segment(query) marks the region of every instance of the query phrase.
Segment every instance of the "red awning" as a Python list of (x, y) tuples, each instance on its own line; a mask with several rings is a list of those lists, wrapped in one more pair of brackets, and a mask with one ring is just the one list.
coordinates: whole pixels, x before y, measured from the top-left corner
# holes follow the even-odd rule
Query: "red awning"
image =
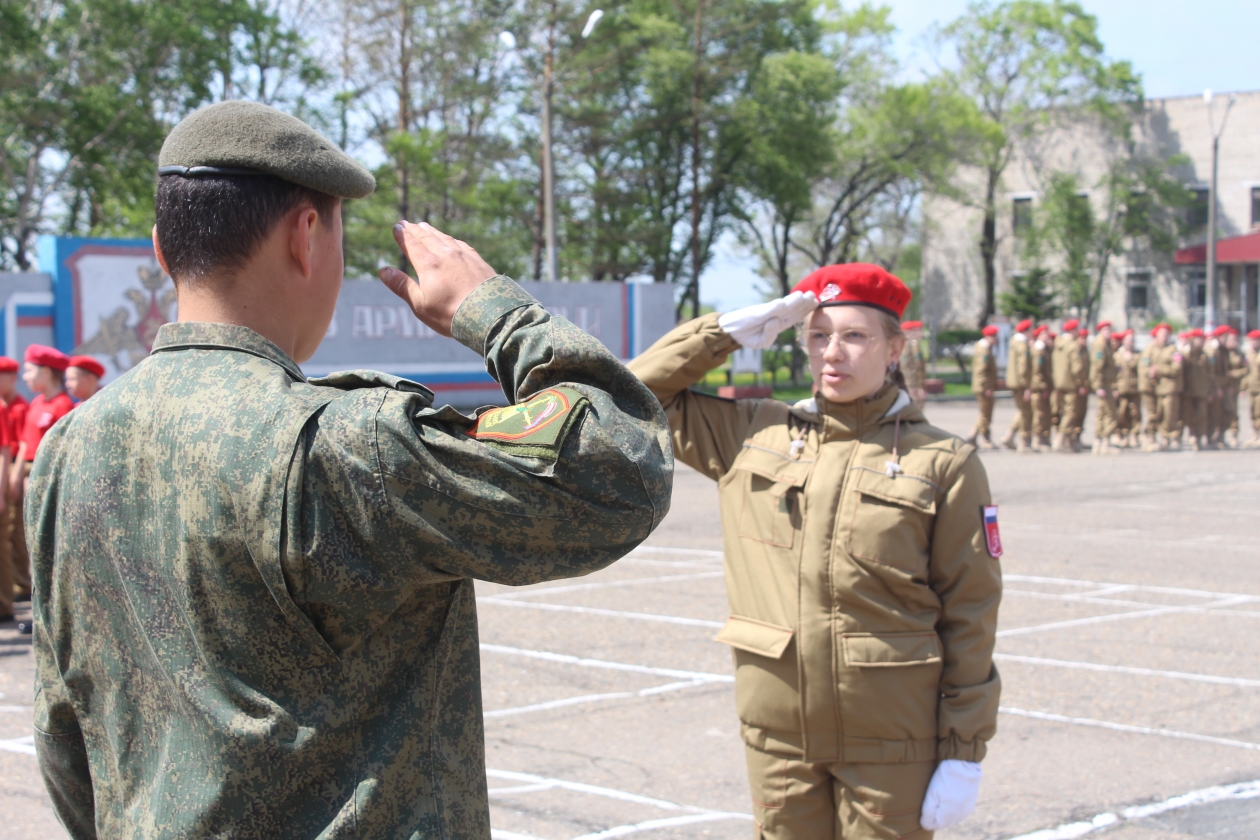
[[(1260, 263), (1260, 229), (1251, 233), (1217, 241), (1217, 264)], [(1205, 264), (1207, 260), (1207, 243), (1178, 250), (1175, 255), (1175, 264)]]

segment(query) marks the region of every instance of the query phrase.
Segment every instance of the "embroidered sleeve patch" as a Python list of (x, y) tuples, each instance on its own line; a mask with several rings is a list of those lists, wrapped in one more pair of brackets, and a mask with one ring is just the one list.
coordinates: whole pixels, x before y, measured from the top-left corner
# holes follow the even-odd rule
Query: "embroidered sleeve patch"
[(1000, 558), (1003, 552), (998, 523), (998, 506), (982, 506), (982, 517), (987, 549), (989, 554), (995, 558)]
[(571, 388), (559, 387), (544, 390), (515, 405), (490, 410), (480, 415), (475, 426), (469, 432), (470, 437), (508, 453), (553, 461), (557, 459), (565, 438), (589, 401), (579, 392)]

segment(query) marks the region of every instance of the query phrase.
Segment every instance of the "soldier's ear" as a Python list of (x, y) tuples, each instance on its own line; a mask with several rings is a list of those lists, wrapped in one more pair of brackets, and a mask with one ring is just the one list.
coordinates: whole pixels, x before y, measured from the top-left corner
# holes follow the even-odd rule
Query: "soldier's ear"
[(153, 226), (152, 233), (152, 240), (156, 258), (163, 271), (170, 277), (171, 274), (160, 245), (156, 225)]

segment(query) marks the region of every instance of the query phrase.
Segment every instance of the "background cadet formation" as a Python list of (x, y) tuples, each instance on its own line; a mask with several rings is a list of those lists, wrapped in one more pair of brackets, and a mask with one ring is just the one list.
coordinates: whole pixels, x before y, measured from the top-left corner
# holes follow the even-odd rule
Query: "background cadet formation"
[[(99, 381), (105, 371), (99, 362), (88, 356), (69, 357), (54, 348), (36, 344), (27, 347), (22, 378), (36, 397), (29, 403), (16, 389), (19, 366), (16, 360), (0, 355), (0, 472), (3, 476), (0, 486), (0, 621), (14, 619), (14, 602), (30, 601), (31, 596), (31, 578), (30, 561), (23, 526), (23, 502), (28, 476), (43, 437), (54, 423), (99, 390)], [(20, 632), (30, 634), (32, 625), (29, 621), (19, 623)]]
[[(1216, 327), (1209, 335), (1197, 328), (1179, 334), (1174, 341), (1172, 326), (1163, 322), (1151, 330), (1151, 341), (1140, 354), (1135, 350), (1134, 329), (1114, 332), (1110, 321), (1099, 322), (1093, 336), (1075, 320), (1066, 321), (1057, 337), (1045, 324), (1034, 328), (1031, 319), (1017, 323), (1009, 345), (1005, 384), (1015, 400), (1016, 415), (1000, 445), (1020, 452), (1037, 451), (1084, 452), (1081, 436), (1091, 394), (1097, 402), (1092, 454), (1114, 454), (1124, 449), (1151, 451), (1260, 447), (1260, 329), (1248, 332), (1249, 354), (1241, 348), (1239, 331), (1229, 326)], [(972, 359), (972, 391), (978, 403), (978, 418), (969, 441), (983, 449), (996, 449), (990, 434), (995, 392), (1001, 388), (994, 353), (998, 328), (989, 325), (975, 346)], [(1251, 413), (1252, 438), (1242, 443), (1238, 402), (1246, 394)]]

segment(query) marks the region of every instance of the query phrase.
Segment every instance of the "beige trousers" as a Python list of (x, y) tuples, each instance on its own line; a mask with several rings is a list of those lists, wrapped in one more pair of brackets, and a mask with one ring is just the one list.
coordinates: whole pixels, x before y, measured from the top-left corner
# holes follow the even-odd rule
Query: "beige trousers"
[(979, 415), (975, 427), (975, 432), (978, 437), (983, 437), (988, 438), (990, 434), (992, 415), (995, 401), (992, 395), (987, 396), (983, 393), (975, 395), (979, 410)]
[(746, 746), (755, 825), (754, 840), (898, 840), (902, 838), (930, 840), (934, 833), (920, 827), (919, 818), (928, 784), (936, 767), (936, 761), (895, 764), (842, 764), (808, 763), (790, 755), (763, 751)]
[(1095, 436), (1100, 440), (1105, 441), (1117, 431), (1117, 406), (1116, 397), (1108, 391), (1106, 396), (1099, 399), (1097, 404)]
[(1118, 395), (1116, 405), (1116, 420), (1118, 431), (1126, 435), (1131, 432), (1137, 432), (1141, 430), (1141, 405), (1137, 392)]
[(1053, 425), (1053, 412), (1051, 402), (1052, 391), (1034, 392), (1032, 396), (1033, 432), (1036, 437), (1049, 439)]
[(1036, 397), (1024, 398), (1027, 389), (1013, 389), (1013, 396), (1017, 412), (1010, 427), (1011, 432), (1027, 438), (1033, 433), (1033, 401)]
[(1141, 397), (1144, 414), (1146, 418), (1145, 425), (1142, 431), (1147, 437), (1154, 438), (1159, 430), (1163, 419), (1161, 398), (1157, 394), (1142, 392)]
[(1172, 439), (1180, 439), (1181, 433), (1181, 394), (1168, 394), (1159, 397), (1161, 422), (1160, 429), (1165, 436)]

